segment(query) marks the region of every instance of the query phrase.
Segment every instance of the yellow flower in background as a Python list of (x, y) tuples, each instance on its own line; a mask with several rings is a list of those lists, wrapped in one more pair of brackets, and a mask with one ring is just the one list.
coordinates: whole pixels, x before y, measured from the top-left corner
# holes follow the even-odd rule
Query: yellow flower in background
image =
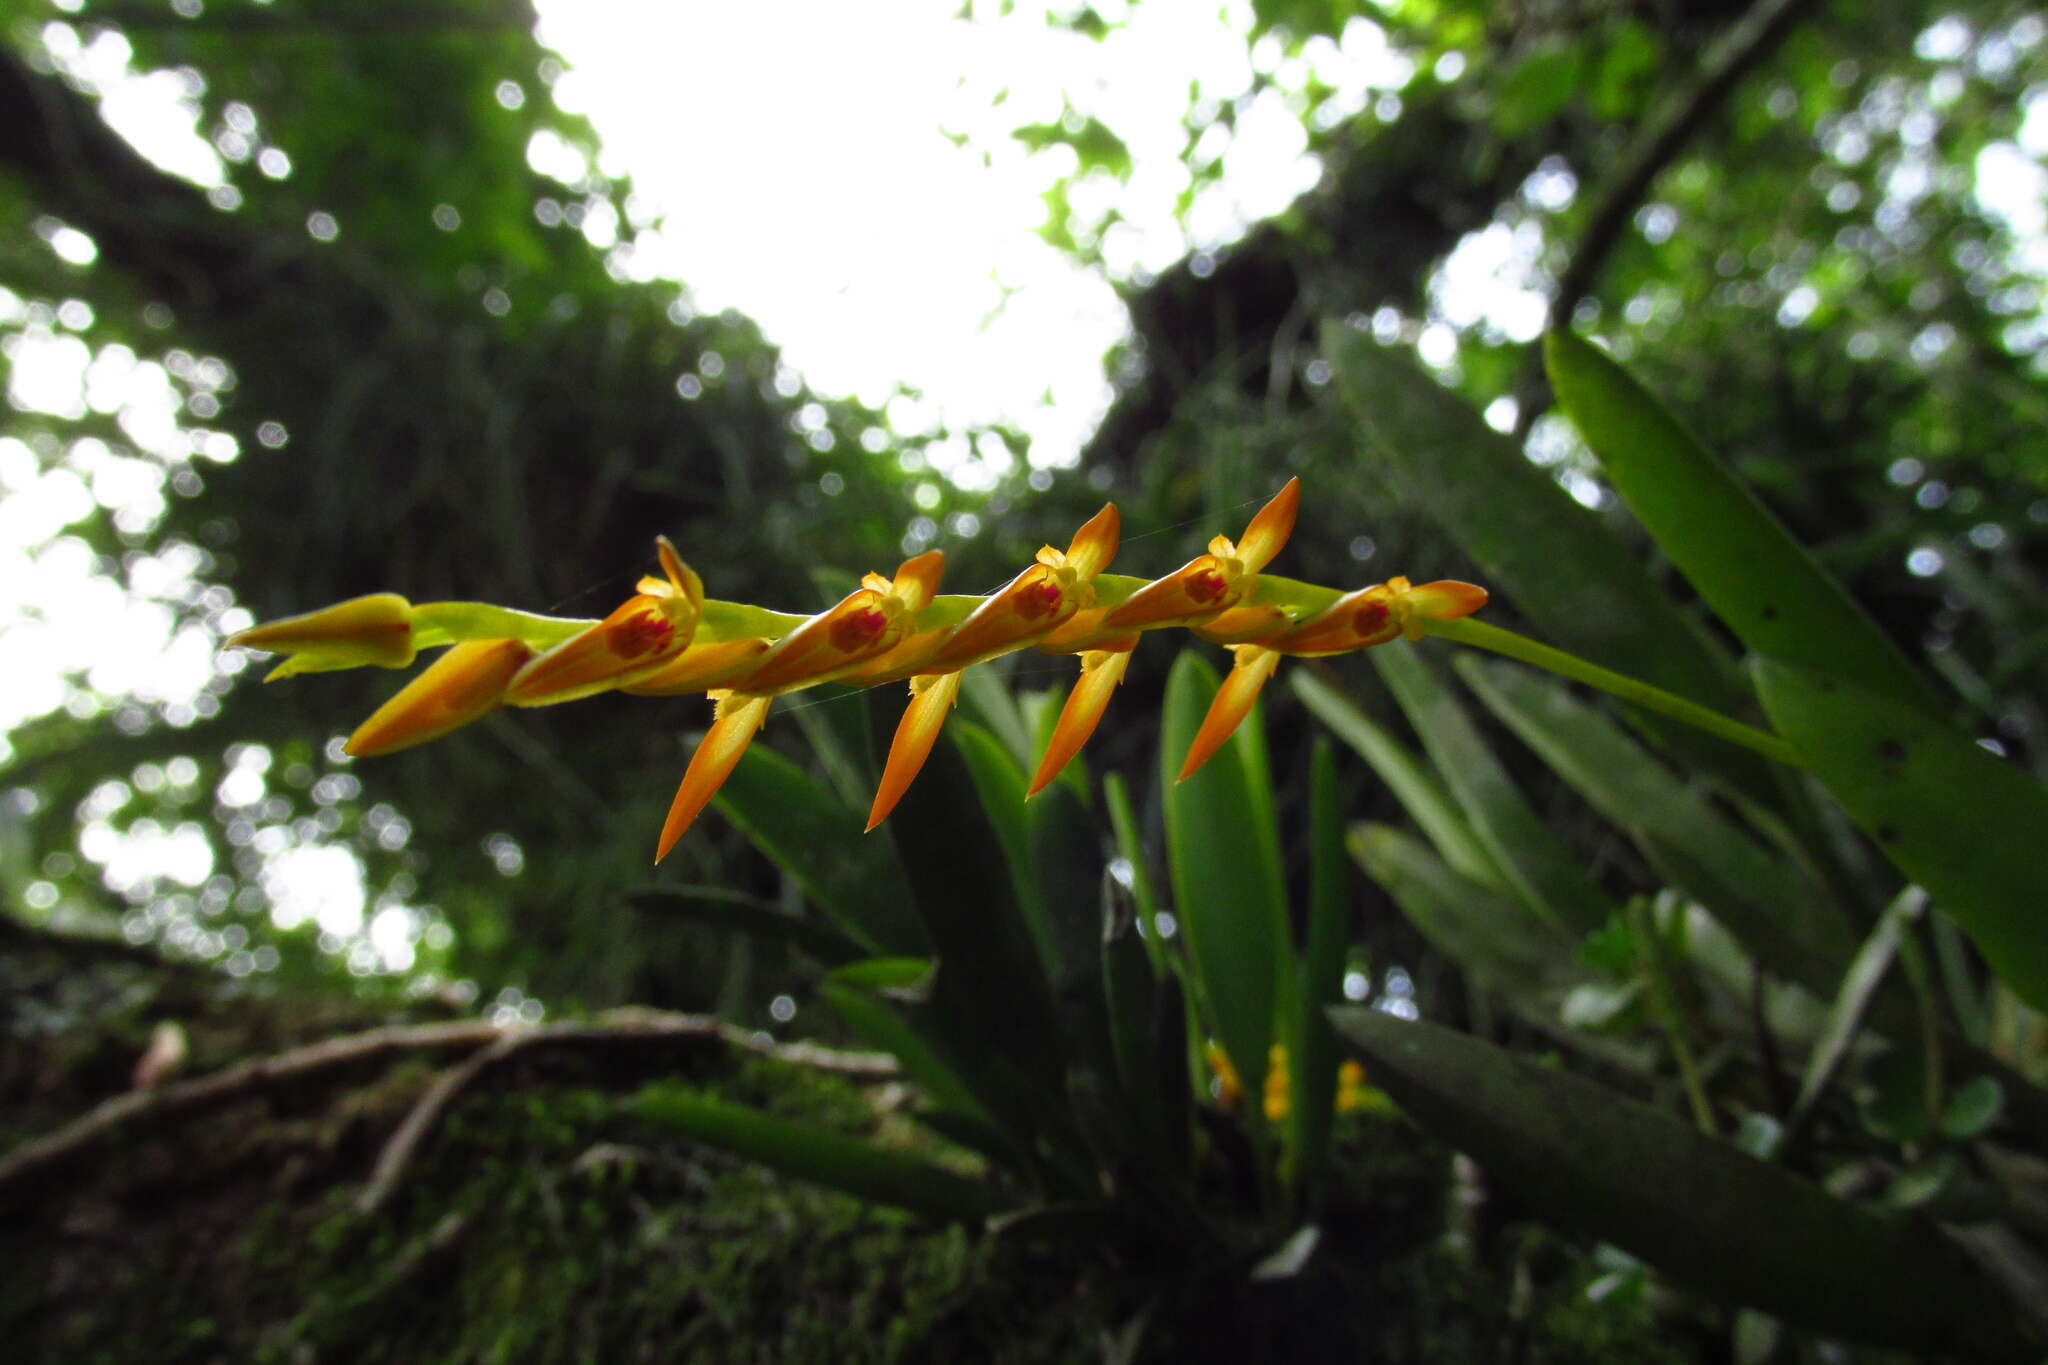
[(1234, 1066), (1221, 1046), (1212, 1039), (1204, 1043), (1203, 1056), (1216, 1079), (1215, 1092), (1217, 1100), (1225, 1109), (1234, 1109), (1242, 1096), (1242, 1085)]

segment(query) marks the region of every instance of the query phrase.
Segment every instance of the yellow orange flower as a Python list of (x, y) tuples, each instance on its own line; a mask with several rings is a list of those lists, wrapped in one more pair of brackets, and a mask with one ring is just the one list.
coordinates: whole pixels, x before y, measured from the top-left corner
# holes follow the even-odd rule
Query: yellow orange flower
[(478, 640), (457, 642), (434, 663), (378, 709), (355, 730), (344, 747), (354, 757), (368, 757), (388, 753), (437, 738), (488, 713), (501, 704), (509, 682), (534, 655), (532, 648), (519, 640)]
[(1225, 1051), (1217, 1042), (1211, 1040), (1204, 1043), (1203, 1052), (1204, 1058), (1216, 1078), (1216, 1098), (1226, 1108), (1234, 1108), (1242, 1095), (1242, 1084), (1234, 1066)]
[(1197, 771), (1234, 732), (1251, 709), (1265, 683), (1273, 674), (1282, 655), (1275, 650), (1252, 643), (1234, 647), (1234, 666), (1218, 691), (1190, 747), (1176, 781), (1184, 781)]
[(892, 648), (916, 616), (930, 604), (945, 562), (942, 552), (931, 551), (903, 562), (893, 580), (871, 572), (862, 579), (862, 585), (828, 610), (807, 619), (767, 649), (752, 670), (735, 682), (735, 691), (771, 695), (827, 680)]
[(1138, 629), (1207, 620), (1238, 604), (1254, 587), (1258, 573), (1275, 557), (1291, 535), (1299, 506), (1300, 482), (1295, 477), (1256, 514), (1239, 542), (1219, 534), (1209, 542), (1208, 551), (1176, 571), (1139, 589), (1108, 613), (1103, 624), (1109, 629)]
[(1399, 576), (1345, 595), (1315, 617), (1291, 631), (1267, 642), (1274, 648), (1290, 655), (1309, 656), (1340, 653), (1384, 643), (1402, 635), (1413, 641), (1423, 634), (1418, 619), (1455, 619), (1479, 610), (1489, 600), (1485, 588), (1454, 580), (1440, 580), (1416, 586)]
[(667, 538), (657, 538), (657, 551), (664, 578), (642, 577), (634, 595), (602, 620), (533, 658), (507, 688), (507, 700), (522, 706), (555, 704), (607, 690), (653, 671), (688, 648), (701, 615), (704, 595), (701, 579), (681, 559)]
[(1270, 1048), (1262, 1102), (1262, 1109), (1267, 1121), (1278, 1124), (1288, 1116), (1290, 1105), (1290, 1096), (1287, 1054), (1284, 1045), (1275, 1043)]
[(226, 645), (286, 654), (286, 658), (264, 678), (266, 682), (306, 672), (328, 671), (364, 666), (395, 668), (409, 666), (416, 654), (412, 628), (413, 607), (405, 597), (392, 593), (378, 593), (351, 599), (322, 609), (260, 625), (228, 637)]
[(1034, 796), (1057, 778), (1095, 730), (1112, 693), (1125, 674), (1137, 637), (1133, 635), (1110, 643), (1110, 648), (1089, 650), (1082, 655), (1082, 672), (1065, 703), (1026, 795)]
[(870, 572), (862, 581), (863, 586), (826, 611), (805, 620), (758, 656), (758, 662), (729, 689), (710, 693), (717, 700), (714, 721), (692, 757), (659, 835), (655, 861), (659, 864), (729, 776), (764, 721), (771, 699), (780, 693), (827, 680), (889, 650), (934, 595), (944, 561), (941, 552), (928, 552), (903, 562), (892, 580)]
[(1342, 1113), (1365, 1107), (1372, 1098), (1366, 1085), (1366, 1075), (1362, 1064), (1355, 1059), (1347, 1059), (1339, 1066), (1335, 1105), (1336, 1112)]
[(658, 865), (735, 768), (764, 721), (771, 697), (763, 695), (746, 695), (722, 692), (713, 694), (716, 704), (713, 724), (696, 749), (664, 821), (654, 860)]
[(962, 673), (954, 672), (916, 675), (909, 681), (912, 700), (896, 730), (865, 828), (870, 831), (887, 818), (922, 767), (950, 709), (956, 704)]
[(1093, 581), (1115, 556), (1120, 533), (1120, 520), (1115, 504), (1108, 504), (1078, 530), (1065, 552), (1047, 544), (1038, 551), (1035, 562), (972, 610), (925, 664), (927, 671), (951, 671), (1044, 637), (1093, 602)]

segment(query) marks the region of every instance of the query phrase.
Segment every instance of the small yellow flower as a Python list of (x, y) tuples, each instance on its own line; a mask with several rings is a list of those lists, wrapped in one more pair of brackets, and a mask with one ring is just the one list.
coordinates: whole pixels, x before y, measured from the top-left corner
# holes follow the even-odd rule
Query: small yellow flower
[(764, 721), (773, 696), (830, 679), (888, 651), (932, 600), (944, 561), (941, 552), (929, 552), (903, 562), (893, 580), (870, 572), (859, 588), (826, 611), (807, 619), (757, 656), (759, 661), (726, 689), (710, 693), (716, 700), (714, 722), (694, 753), (676, 793), (658, 839), (655, 861), (659, 864), (730, 775)]
[(1203, 1052), (1204, 1058), (1216, 1078), (1215, 1091), (1217, 1100), (1225, 1109), (1234, 1109), (1242, 1096), (1242, 1085), (1234, 1066), (1223, 1048), (1212, 1039), (1204, 1043)]
[(1263, 1112), (1269, 1122), (1278, 1124), (1288, 1116), (1290, 1104), (1287, 1054), (1283, 1045), (1276, 1043), (1270, 1049), (1263, 1098)]
[(1355, 1059), (1346, 1059), (1339, 1067), (1337, 1089), (1335, 1099), (1335, 1108), (1338, 1113), (1350, 1112), (1364, 1107), (1371, 1102), (1372, 1097), (1366, 1085), (1366, 1076), (1363, 1066)]

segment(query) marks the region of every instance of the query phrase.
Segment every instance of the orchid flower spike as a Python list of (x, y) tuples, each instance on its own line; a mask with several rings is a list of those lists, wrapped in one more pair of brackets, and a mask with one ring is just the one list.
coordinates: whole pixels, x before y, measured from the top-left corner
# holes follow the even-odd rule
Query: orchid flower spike
[(701, 580), (665, 537), (658, 537), (657, 552), (664, 577), (642, 577), (634, 594), (601, 621), (538, 655), (513, 679), (506, 698), (520, 706), (546, 705), (576, 699), (614, 688), (657, 669), (687, 649), (702, 613), (704, 592)]
[(1174, 572), (1139, 589), (1105, 616), (1104, 627), (1121, 630), (1140, 629), (1205, 621), (1245, 599), (1255, 585), (1257, 576), (1285, 545), (1294, 527), (1300, 501), (1300, 480), (1294, 477), (1255, 515), (1239, 542), (1219, 534), (1209, 542), (1208, 551)]

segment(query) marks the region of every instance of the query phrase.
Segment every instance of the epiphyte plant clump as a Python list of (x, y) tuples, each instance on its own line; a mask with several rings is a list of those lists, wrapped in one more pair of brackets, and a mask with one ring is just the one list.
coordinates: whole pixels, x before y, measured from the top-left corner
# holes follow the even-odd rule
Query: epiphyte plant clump
[(614, 690), (648, 697), (703, 693), (716, 703), (713, 722), (691, 759), (658, 838), (656, 862), (667, 855), (737, 765), (777, 696), (829, 681), (858, 686), (907, 681), (912, 698), (893, 739), (869, 815), (870, 831), (888, 816), (927, 758), (968, 667), (1018, 650), (1078, 655), (1081, 667), (1026, 794), (1033, 796), (1056, 778), (1092, 734), (1144, 631), (1178, 627), (1232, 651), (1234, 664), (1187, 753), (1180, 778), (1191, 776), (1236, 730), (1284, 656), (1323, 657), (1421, 635), (1423, 621), (1463, 618), (1487, 603), (1485, 589), (1450, 579), (1416, 585), (1401, 576), (1348, 593), (1264, 572), (1292, 534), (1301, 495), (1294, 478), (1253, 517), (1240, 539), (1214, 536), (1205, 552), (1157, 580), (1108, 573), (1121, 532), (1114, 502), (1080, 527), (1064, 551), (1048, 545), (1008, 583), (986, 596), (938, 595), (944, 555), (934, 550), (906, 559), (890, 578), (869, 572), (858, 587), (826, 610), (807, 616), (706, 598), (702, 581), (664, 537), (656, 542), (661, 575), (641, 578), (634, 594), (601, 620), (549, 617), (476, 602), (412, 603), (396, 593), (376, 593), (239, 632), (227, 644), (285, 655), (266, 679), (358, 666), (407, 667), (424, 650), (447, 645), (445, 653), (358, 726), (344, 747), (356, 757), (384, 754), (439, 737), (500, 707), (549, 705)]

